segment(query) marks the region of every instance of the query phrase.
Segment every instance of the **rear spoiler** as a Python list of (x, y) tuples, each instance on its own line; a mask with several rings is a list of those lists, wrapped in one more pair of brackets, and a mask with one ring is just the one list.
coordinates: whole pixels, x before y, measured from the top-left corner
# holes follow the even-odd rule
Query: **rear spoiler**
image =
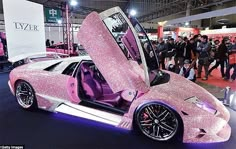
[(39, 59), (43, 56), (49, 55), (53, 55), (56, 58), (69, 57), (69, 55), (67, 54), (58, 53), (54, 52), (38, 52), (36, 53), (22, 54), (8, 59), (9, 62), (14, 63), (21, 61), (27, 62), (28, 63), (33, 62), (29, 59), (31, 58), (35, 58), (33, 59), (39, 58)]

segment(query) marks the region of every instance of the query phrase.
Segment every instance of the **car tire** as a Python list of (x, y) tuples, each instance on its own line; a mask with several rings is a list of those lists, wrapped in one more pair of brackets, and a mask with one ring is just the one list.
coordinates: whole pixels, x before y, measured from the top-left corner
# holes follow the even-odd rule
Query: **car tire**
[(33, 110), (37, 109), (37, 103), (34, 90), (33, 88), (28, 82), (24, 81), (21, 80), (16, 83), (15, 90), (15, 94), (18, 104), (24, 109), (29, 110)]
[(179, 123), (178, 117), (175, 112), (169, 107), (161, 103), (158, 103), (154, 102), (152, 103), (148, 103), (141, 106), (136, 110), (135, 115), (135, 120), (136, 128), (138, 128), (141, 133), (150, 138), (156, 141), (169, 141), (176, 137), (179, 131), (180, 121)]

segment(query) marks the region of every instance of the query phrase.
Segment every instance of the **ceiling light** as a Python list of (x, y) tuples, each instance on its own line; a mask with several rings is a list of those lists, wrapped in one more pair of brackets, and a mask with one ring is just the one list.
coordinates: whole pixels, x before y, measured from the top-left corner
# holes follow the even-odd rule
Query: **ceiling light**
[(185, 22), (185, 26), (188, 26), (189, 24), (189, 22)]
[(58, 24), (62, 24), (62, 20), (60, 19), (58, 20), (57, 21)]
[(70, 3), (71, 6), (75, 6), (79, 4), (78, 3), (76, 0), (71, 0)]
[(137, 14), (136, 10), (132, 9), (130, 12), (131, 17), (132, 16), (135, 16)]

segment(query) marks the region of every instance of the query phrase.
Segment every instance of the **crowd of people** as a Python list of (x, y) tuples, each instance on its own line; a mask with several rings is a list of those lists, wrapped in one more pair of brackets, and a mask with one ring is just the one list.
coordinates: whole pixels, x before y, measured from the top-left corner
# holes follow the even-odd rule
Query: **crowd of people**
[[(232, 82), (235, 80), (236, 76), (236, 36), (232, 42), (229, 39), (225, 38), (222, 41), (210, 39), (209, 40), (207, 35), (202, 35), (198, 34), (189, 39), (190, 38), (178, 36), (175, 41), (172, 37), (165, 41), (161, 38), (157, 41), (152, 41), (152, 45), (159, 58), (159, 64), (162, 69), (167, 69), (174, 72), (179, 74), (192, 81), (196, 81), (196, 78), (200, 78), (203, 80), (208, 80), (208, 77), (211, 76), (212, 71), (220, 66), (221, 73), (222, 79)], [(204, 76), (202, 76), (202, 69), (204, 69)], [(233, 69), (233, 73), (231, 75), (231, 69)]]

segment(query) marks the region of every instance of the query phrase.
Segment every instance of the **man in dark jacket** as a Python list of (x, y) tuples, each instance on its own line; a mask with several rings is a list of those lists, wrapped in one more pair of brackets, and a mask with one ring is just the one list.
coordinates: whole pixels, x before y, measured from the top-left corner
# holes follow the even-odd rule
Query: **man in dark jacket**
[(185, 47), (184, 54), (184, 60), (188, 59), (186, 60), (192, 60), (192, 53), (193, 55), (192, 50), (192, 46), (190, 42), (187, 37), (184, 37), (184, 41), (186, 45)]
[(205, 77), (201, 80), (206, 80), (208, 79), (208, 75), (209, 61), (209, 52), (211, 48), (211, 46), (209, 42), (208, 41), (208, 36), (204, 35), (203, 35), (201, 39), (201, 43), (199, 43), (197, 47), (197, 51), (199, 52), (198, 63), (198, 77), (196, 78), (201, 78), (201, 74), (202, 68), (203, 66), (205, 71)]
[(171, 61), (173, 56), (175, 56), (176, 52), (176, 47), (175, 46), (174, 39), (172, 38), (170, 38), (168, 43), (167, 44), (168, 50), (166, 54), (166, 58), (167, 57), (169, 61)]
[(194, 69), (198, 69), (197, 68), (196, 62), (198, 58), (197, 55), (195, 42), (194, 38), (191, 38), (189, 41), (188, 48), (192, 49), (191, 50), (191, 58), (192, 64), (191, 62), (191, 67), (194, 67)]
[(182, 69), (184, 62), (184, 51), (186, 47), (186, 44), (181, 36), (178, 37), (178, 42), (176, 44), (176, 52), (175, 59), (176, 73), (179, 73), (181, 67)]
[(46, 41), (46, 47), (50, 47), (51, 43), (50, 45), (50, 40), (48, 38)]
[(160, 37), (159, 42), (157, 46), (156, 51), (157, 55), (159, 55), (159, 60), (161, 66), (162, 64), (162, 69), (165, 69), (165, 61), (166, 53), (168, 50), (167, 46), (164, 41), (162, 37), (161, 39)]
[(222, 42), (218, 48), (217, 46), (215, 50), (215, 54), (216, 64), (209, 70), (208, 74), (209, 72), (209, 76), (210, 75), (212, 71), (218, 67), (220, 64), (221, 70), (221, 74), (223, 79), (225, 76), (224, 67), (225, 69), (225, 62), (227, 58), (227, 49), (224, 38), (222, 41)]

